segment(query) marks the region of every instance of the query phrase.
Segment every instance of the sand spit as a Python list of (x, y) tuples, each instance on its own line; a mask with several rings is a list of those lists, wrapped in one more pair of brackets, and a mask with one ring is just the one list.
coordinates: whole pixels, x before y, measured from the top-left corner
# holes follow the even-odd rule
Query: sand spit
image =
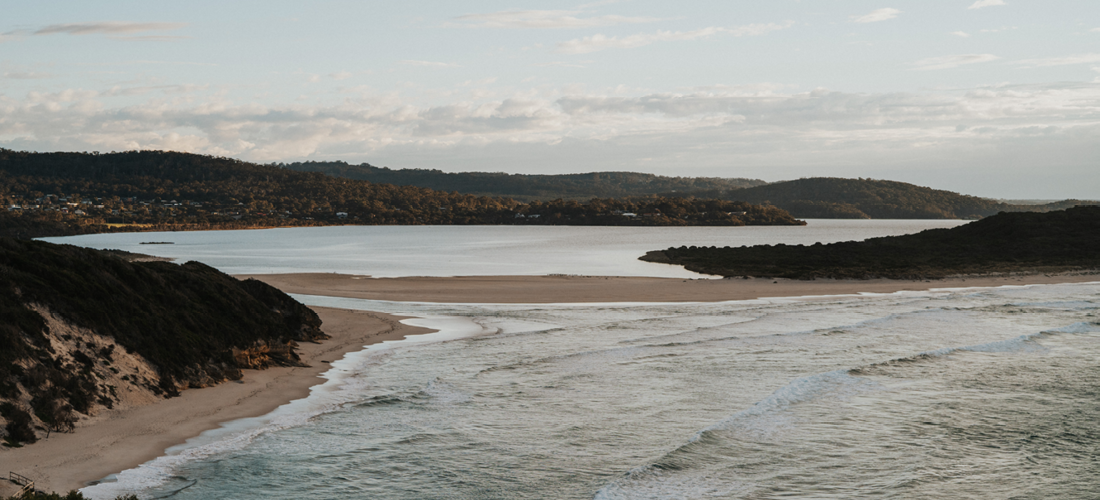
[(377, 300), (452, 303), (546, 303), (631, 302), (694, 302), (748, 300), (760, 298), (871, 293), (889, 293), (906, 290), (919, 291), (940, 288), (992, 287), (1013, 285), (1067, 283), (1100, 281), (1100, 273), (1078, 273), (961, 277), (939, 280), (917, 281), (879, 279), (871, 280), (814, 280), (810, 281), (754, 278), (746, 279), (695, 279), (553, 275), (547, 276), (488, 276), (380, 278), (330, 273), (303, 273), (235, 276), (240, 279), (255, 278), (288, 293), (333, 296)]

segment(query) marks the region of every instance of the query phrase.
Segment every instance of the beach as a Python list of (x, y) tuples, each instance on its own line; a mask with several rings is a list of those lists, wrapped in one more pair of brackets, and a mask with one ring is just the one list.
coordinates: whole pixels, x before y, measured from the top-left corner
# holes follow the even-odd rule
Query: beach
[[(49, 438), (17, 449), (0, 448), (0, 470), (15, 472), (34, 480), (38, 490), (62, 492), (82, 488), (90, 482), (139, 465), (164, 454), (167, 448), (181, 444), (205, 431), (218, 428), (220, 423), (267, 414), (281, 405), (308, 396), (311, 387), (325, 381), (319, 376), (329, 369), (329, 363), (372, 344), (430, 331), (398, 323), (400, 317), (378, 313), (315, 307), (323, 322), (322, 330), (332, 337), (318, 344), (302, 343), (298, 351), (306, 367), (279, 367), (262, 370), (245, 370), (242, 380), (226, 382), (210, 388), (183, 390), (178, 397), (136, 407), (105, 410), (78, 424), (75, 433), (52, 433)], [(14, 484), (0, 480), (0, 497), (17, 492)]]
[(613, 302), (709, 302), (765, 298), (840, 295), (940, 289), (1090, 282), (1100, 280), (1100, 274), (1089, 273), (1040, 274), (996, 277), (963, 277), (939, 280), (917, 281), (880, 279), (866, 280), (814, 280), (810, 281), (756, 278), (744, 279), (696, 279), (559, 275), (541, 276), (488, 276), (384, 278), (330, 273), (302, 273), (294, 274), (239, 275), (238, 279), (255, 278), (288, 293), (377, 300), (450, 303), (600, 303)]
[[(39, 490), (65, 492), (164, 455), (165, 450), (228, 421), (267, 414), (284, 403), (307, 396), (311, 387), (324, 381), (318, 376), (329, 368), (329, 363), (366, 345), (429, 331), (397, 323), (401, 317), (371, 312), (315, 307), (323, 322), (323, 330), (333, 338), (318, 344), (303, 344), (299, 351), (307, 367), (246, 370), (244, 379), (208, 388), (182, 391), (181, 396), (142, 406), (105, 411), (79, 424), (75, 433), (56, 435), (21, 449), (0, 449), (0, 468), (33, 478)], [(328, 273), (236, 275), (261, 280), (288, 293), (409, 302), (520, 304), (524, 303), (711, 302), (781, 297), (827, 296), (1014, 285), (1098, 282), (1097, 274), (1065, 274), (961, 278), (929, 281), (857, 280), (696, 279), (578, 276), (492, 276), (384, 278)], [(12, 494), (10, 483), (0, 481), (0, 495)]]

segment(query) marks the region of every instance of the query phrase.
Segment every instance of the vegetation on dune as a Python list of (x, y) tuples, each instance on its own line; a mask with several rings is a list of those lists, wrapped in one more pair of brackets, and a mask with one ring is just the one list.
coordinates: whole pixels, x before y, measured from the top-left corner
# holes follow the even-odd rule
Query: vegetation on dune
[(844, 279), (892, 278), (897, 279), (943, 278), (951, 275), (1020, 272), (1086, 270), (1100, 269), (1100, 206), (1082, 206), (1065, 210), (1045, 213), (1003, 213), (950, 229), (933, 229), (910, 235), (876, 238), (858, 242), (844, 242), (825, 245), (760, 245), (749, 247), (682, 247), (650, 252), (642, 260), (683, 265), (693, 271), (730, 277), (740, 276), (779, 277), (797, 279), (833, 278)]
[[(111, 407), (118, 399), (117, 387), (105, 379), (121, 374), (124, 383), (170, 397), (183, 387), (201, 387), (241, 378), (241, 369), (299, 364), (295, 342), (324, 339), (317, 314), (276, 289), (256, 280), (239, 281), (201, 263), (131, 262), (99, 251), (66, 245), (0, 238), (0, 312), (5, 320), (0, 325), (0, 414), (4, 421), (3, 439), (10, 444), (36, 441), (35, 419), (47, 431), (71, 431), (78, 414), (89, 414), (97, 407)], [(152, 365), (156, 373), (120, 373), (114, 364), (121, 354), (136, 354)], [(97, 336), (76, 338), (62, 332), (51, 332), (44, 312)]]
[(563, 199), (570, 200), (587, 200), (593, 198), (616, 198), (649, 196), (661, 193), (690, 193), (708, 190), (724, 190), (763, 185), (765, 181), (742, 178), (669, 177), (635, 172), (598, 172), (575, 174), (543, 175), (481, 172), (466, 172), (454, 173), (425, 169), (393, 169), (366, 164), (350, 165), (345, 162), (332, 162), (301, 162), (276, 164), (281, 167), (304, 172), (320, 172), (331, 176), (404, 186), (414, 186), (479, 195), (508, 197), (526, 201)]

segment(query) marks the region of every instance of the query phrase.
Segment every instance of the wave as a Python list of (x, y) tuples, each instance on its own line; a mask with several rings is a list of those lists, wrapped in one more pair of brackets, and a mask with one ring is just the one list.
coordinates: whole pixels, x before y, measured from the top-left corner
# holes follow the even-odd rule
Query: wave
[(761, 443), (779, 441), (798, 424), (796, 417), (789, 410), (795, 405), (822, 400), (843, 401), (860, 394), (884, 389), (879, 383), (862, 376), (874, 367), (942, 358), (954, 352), (1015, 353), (1035, 352), (1046, 349), (1034, 341), (1044, 336), (1063, 334), (1085, 334), (1100, 333), (1100, 323), (1080, 322), (1065, 326), (998, 341), (959, 347), (950, 347), (922, 352), (914, 355), (847, 370), (837, 370), (798, 378), (746, 409), (738, 412), (696, 433), (685, 443), (650, 464), (636, 468), (597, 491), (595, 498), (599, 500), (657, 498), (686, 498), (733, 495), (751, 491), (755, 484), (726, 476), (717, 481), (706, 468), (708, 462), (729, 459), (712, 448), (733, 440)]

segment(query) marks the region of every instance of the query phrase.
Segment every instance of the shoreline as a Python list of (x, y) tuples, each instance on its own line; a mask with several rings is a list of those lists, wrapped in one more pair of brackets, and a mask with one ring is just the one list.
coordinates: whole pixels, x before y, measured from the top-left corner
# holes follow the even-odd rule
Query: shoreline
[(977, 288), (1020, 285), (1091, 282), (1100, 281), (1100, 272), (960, 277), (937, 280), (914, 281), (882, 279), (864, 280), (799, 280), (758, 278), (742, 279), (698, 279), (595, 276), (478, 276), (375, 278), (367, 276), (330, 273), (268, 274), (235, 275), (237, 279), (255, 278), (288, 293), (398, 302), (530, 304), (567, 303), (654, 302), (715, 302), (769, 298), (887, 293), (949, 288)]
[[(372, 344), (432, 331), (400, 324), (401, 317), (382, 313), (311, 306), (322, 317), (323, 331), (333, 337), (319, 344), (302, 343), (298, 352), (309, 367), (278, 367), (265, 370), (245, 370), (242, 381), (229, 381), (210, 388), (184, 390), (179, 397), (135, 407), (106, 410), (80, 422), (73, 434), (53, 434), (49, 439), (17, 449), (0, 448), (0, 474), (4, 468), (34, 479), (39, 490), (65, 493), (165, 455), (166, 450), (230, 421), (265, 415), (286, 403), (308, 396), (312, 387), (326, 382), (320, 375), (330, 369), (329, 363)], [(701, 279), (594, 276), (492, 276), (383, 278), (331, 273), (236, 275), (238, 279), (255, 278), (288, 293), (403, 302), (535, 304), (633, 302), (706, 302), (881, 293), (951, 288), (973, 288), (1100, 281), (1100, 274), (1095, 272), (1009, 276), (961, 277), (928, 281), (867, 280)], [(17, 491), (12, 483), (0, 480), (0, 498)]]
[[(230, 421), (264, 415), (285, 404), (309, 395), (312, 387), (326, 382), (320, 375), (330, 369), (330, 363), (372, 344), (432, 332), (427, 329), (400, 324), (401, 317), (380, 313), (320, 307), (312, 307), (322, 319), (322, 330), (332, 337), (319, 344), (301, 343), (298, 350), (302, 360), (309, 367), (275, 367), (264, 370), (245, 370), (241, 381), (228, 381), (212, 387), (180, 391), (180, 396), (141, 406), (103, 410), (94, 416), (78, 422), (75, 433), (54, 433), (47, 439), (19, 448), (0, 448), (0, 473), (15, 472), (31, 478), (39, 490), (63, 494), (127, 469), (131, 469), (165, 454), (166, 450)], [(6, 481), (0, 481), (0, 497), (14, 494), (18, 488)]]

